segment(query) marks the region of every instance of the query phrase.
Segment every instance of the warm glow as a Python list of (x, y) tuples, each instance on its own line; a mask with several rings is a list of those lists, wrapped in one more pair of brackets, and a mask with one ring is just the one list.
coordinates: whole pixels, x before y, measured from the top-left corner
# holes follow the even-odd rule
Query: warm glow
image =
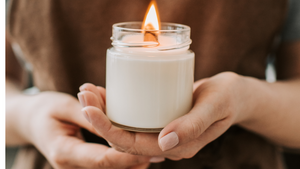
[(146, 14), (145, 18), (143, 22), (143, 26), (142, 29), (145, 30), (160, 30), (160, 20), (159, 15), (157, 10), (157, 6), (155, 0), (152, 0), (149, 5), (148, 10)]

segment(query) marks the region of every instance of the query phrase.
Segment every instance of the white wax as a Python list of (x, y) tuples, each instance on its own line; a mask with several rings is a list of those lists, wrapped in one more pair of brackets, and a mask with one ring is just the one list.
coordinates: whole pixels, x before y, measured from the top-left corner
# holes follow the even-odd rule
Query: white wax
[(118, 50), (112, 48), (107, 51), (106, 98), (106, 113), (110, 120), (116, 123), (132, 127), (143, 128), (162, 128), (175, 119), (189, 112), (191, 108), (192, 104), (194, 61), (194, 53), (185, 49), (168, 51), (144, 52), (143, 49), (134, 52), (129, 48)]

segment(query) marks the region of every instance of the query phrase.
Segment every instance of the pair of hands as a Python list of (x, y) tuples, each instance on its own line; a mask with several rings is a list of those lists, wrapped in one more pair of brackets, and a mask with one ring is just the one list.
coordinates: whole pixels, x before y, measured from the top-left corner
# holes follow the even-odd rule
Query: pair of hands
[[(158, 134), (135, 133), (126, 131), (113, 126), (105, 114), (105, 89), (101, 87), (97, 87), (91, 84), (85, 84), (80, 87), (79, 99), (82, 105), (75, 98), (69, 95), (55, 92), (43, 92), (33, 97), (36, 101), (30, 102), (34, 105), (27, 105), (27, 110), (33, 113), (27, 113), (21, 121), (23, 124), (24, 133), (28, 133), (24, 137), (38, 148), (55, 168), (147, 168), (151, 162), (160, 162), (167, 158), (174, 160), (179, 160), (183, 158), (191, 158), (204, 146), (218, 137), (223, 133), (233, 124), (244, 119), (246, 116), (238, 113), (243, 105), (238, 106), (242, 97), (241, 90), (243, 86), (243, 80), (237, 75), (233, 73), (221, 73), (211, 78), (201, 80), (195, 83), (194, 92), (193, 108), (189, 113), (175, 120), (168, 125)], [(80, 134), (80, 128), (84, 128), (97, 135), (104, 138), (110, 143), (113, 148), (110, 148), (103, 145), (85, 142)], [(82, 116), (82, 112), (87, 119), (86, 121)], [(83, 105), (84, 107), (80, 112)]]
[(238, 104), (243, 98), (242, 94), (244, 83), (241, 77), (233, 73), (226, 72), (217, 75), (211, 78), (197, 81), (194, 85), (193, 108), (189, 113), (173, 121), (169, 124), (158, 134), (136, 133), (123, 130), (112, 125), (105, 113), (105, 89), (101, 87), (97, 87), (91, 84), (85, 84), (80, 87), (80, 92), (77, 96), (84, 107), (82, 110), (85, 117), (92, 125), (97, 133), (107, 140), (114, 149), (130, 154), (166, 158), (173, 160), (179, 160), (185, 158), (191, 158), (202, 148), (225, 132), (231, 125), (240, 122), (246, 118), (246, 114), (240, 114), (242, 106)]

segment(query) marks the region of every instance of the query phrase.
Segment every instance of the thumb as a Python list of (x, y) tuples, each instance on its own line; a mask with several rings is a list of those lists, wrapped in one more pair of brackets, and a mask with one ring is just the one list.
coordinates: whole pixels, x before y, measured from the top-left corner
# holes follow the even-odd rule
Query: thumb
[(175, 147), (175, 146), (179, 146), (186, 143), (198, 138), (215, 120), (215, 117), (211, 115), (211, 111), (212, 107), (208, 105), (207, 106), (203, 105), (195, 105), (191, 111), (187, 114), (175, 120), (170, 123), (160, 132), (159, 137), (159, 145), (162, 151), (166, 151), (171, 149)]

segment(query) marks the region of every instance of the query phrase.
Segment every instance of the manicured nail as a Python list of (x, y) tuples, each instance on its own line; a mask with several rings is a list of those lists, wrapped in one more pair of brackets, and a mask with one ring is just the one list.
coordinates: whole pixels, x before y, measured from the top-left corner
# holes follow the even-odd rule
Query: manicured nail
[(179, 139), (177, 134), (174, 132), (172, 132), (168, 134), (163, 137), (159, 140), (159, 144), (162, 151), (166, 151), (174, 147), (179, 143)]
[(80, 104), (81, 102), (82, 107), (85, 107), (86, 105), (85, 99), (83, 94), (82, 93), (78, 93), (78, 97)]
[(83, 114), (87, 121), (91, 123), (89, 116), (87, 112), (87, 111), (82, 109)]
[(165, 161), (165, 158), (163, 157), (152, 157), (152, 159), (151, 157), (149, 162), (154, 163), (159, 163)]

